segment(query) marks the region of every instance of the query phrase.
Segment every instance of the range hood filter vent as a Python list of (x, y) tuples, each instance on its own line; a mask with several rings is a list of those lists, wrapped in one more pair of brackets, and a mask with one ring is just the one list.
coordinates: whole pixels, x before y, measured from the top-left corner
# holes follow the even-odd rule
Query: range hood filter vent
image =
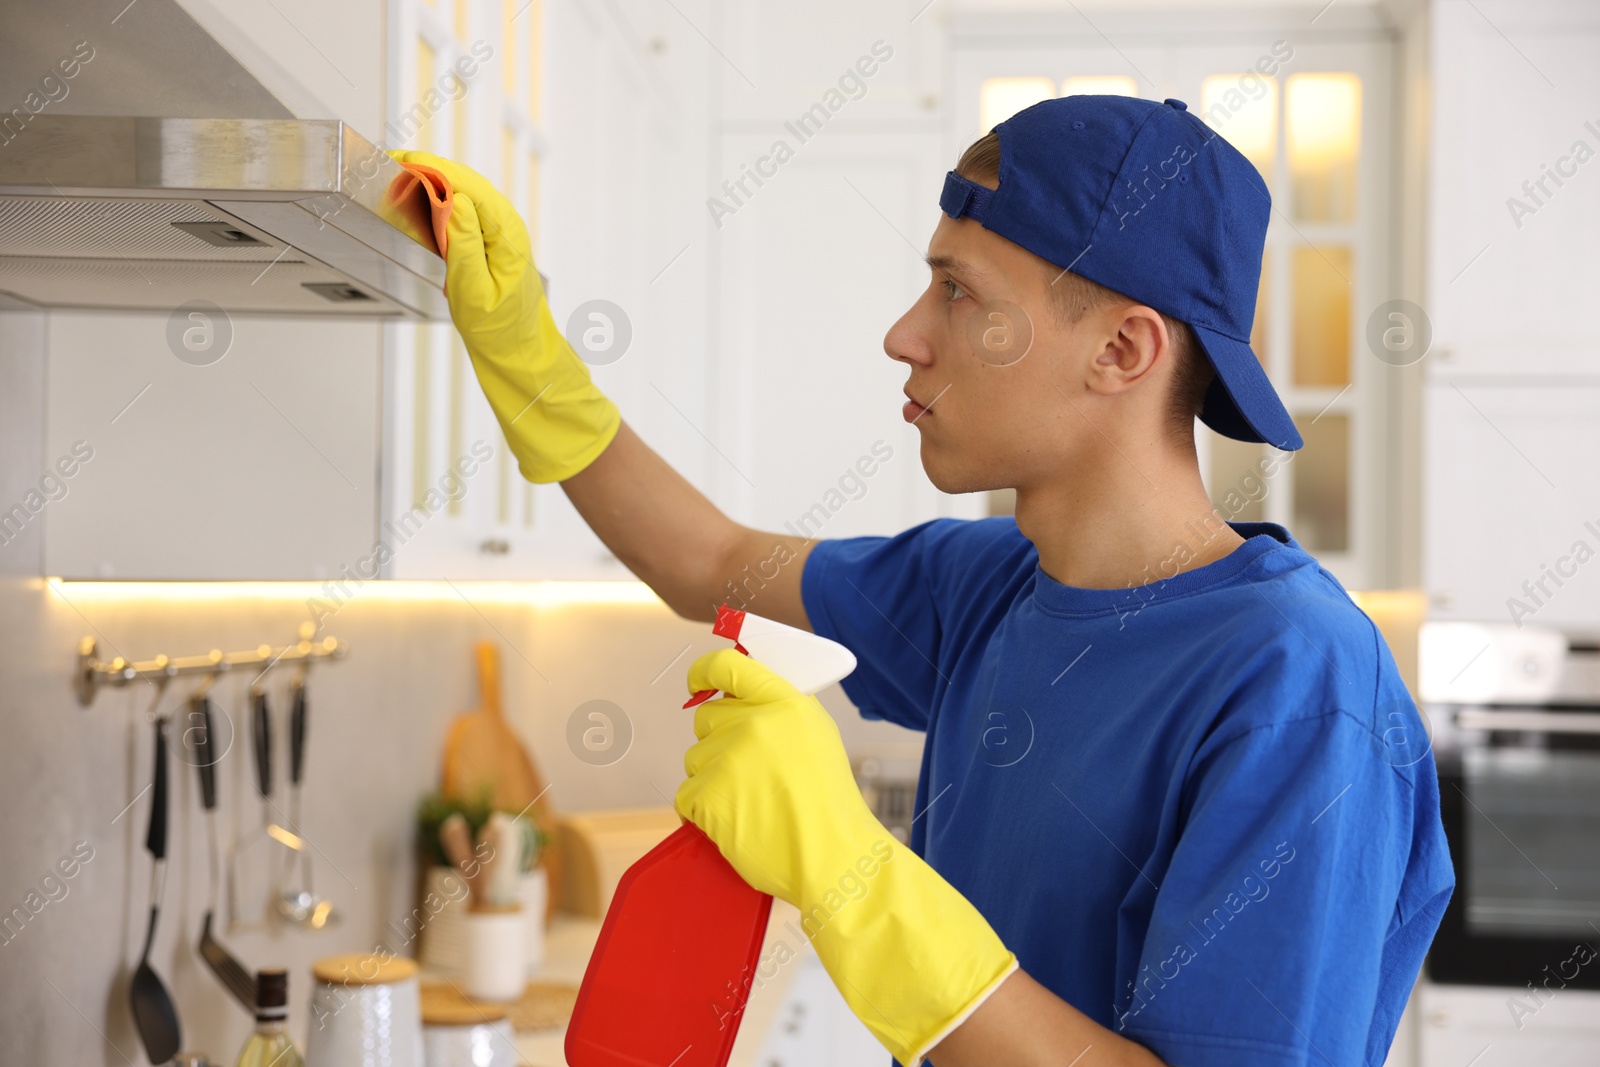
[(251, 243), (209, 241), (194, 228), (245, 230), (235, 220), (224, 217), (201, 201), (91, 198), (5, 197), (0, 198), (0, 248), (4, 258), (21, 257), (76, 258), (123, 260), (234, 260), (270, 262), (282, 249), (252, 235)]

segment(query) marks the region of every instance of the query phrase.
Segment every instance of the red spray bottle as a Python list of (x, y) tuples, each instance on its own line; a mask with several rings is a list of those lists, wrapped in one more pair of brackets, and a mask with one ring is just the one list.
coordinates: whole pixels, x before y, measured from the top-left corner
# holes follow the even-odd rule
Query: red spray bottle
[[(627, 870), (620, 880), (581, 985), (564, 1042), (569, 1067), (725, 1067), (755, 975), (773, 898), (747, 885), (701, 830), (687, 822)], [(723, 605), (712, 630), (807, 694), (818, 692), (855, 669), (855, 656), (836, 642)], [(715, 695), (715, 690), (695, 694), (685, 706), (692, 707)]]

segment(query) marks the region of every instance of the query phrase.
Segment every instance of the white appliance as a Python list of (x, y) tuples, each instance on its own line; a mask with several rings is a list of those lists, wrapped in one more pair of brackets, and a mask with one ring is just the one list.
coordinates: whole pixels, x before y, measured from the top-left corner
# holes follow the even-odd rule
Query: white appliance
[(1419, 672), (1423, 711), (1432, 728), (1432, 749), (1439, 772), (1441, 812), (1457, 876), (1457, 888), (1429, 954), (1417, 1000), (1420, 1067), (1578, 1067), (1600, 1063), (1600, 646), (1577, 642), (1563, 633), (1525, 625), (1427, 622), (1419, 633)]

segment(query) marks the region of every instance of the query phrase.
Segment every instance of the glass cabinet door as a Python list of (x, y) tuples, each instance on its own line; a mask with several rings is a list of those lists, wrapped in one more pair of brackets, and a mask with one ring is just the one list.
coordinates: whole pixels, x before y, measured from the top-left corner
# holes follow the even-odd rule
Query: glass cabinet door
[[(499, 426), (479, 391), (466, 353), (452, 324), (396, 324), (387, 328), (388, 379), (385, 518), (408, 534), (390, 569), (394, 577), (546, 577), (549, 559), (536, 563), (537, 489), (522, 479)], [(542, 2), (532, 0), (391, 0), (391, 83), (385, 147), (423, 150), (465, 163), (493, 180), (526, 222), (534, 248), (538, 249), (538, 177), (543, 138), (540, 130)], [(419, 525), (414, 517), (443, 492), (444, 504)]]

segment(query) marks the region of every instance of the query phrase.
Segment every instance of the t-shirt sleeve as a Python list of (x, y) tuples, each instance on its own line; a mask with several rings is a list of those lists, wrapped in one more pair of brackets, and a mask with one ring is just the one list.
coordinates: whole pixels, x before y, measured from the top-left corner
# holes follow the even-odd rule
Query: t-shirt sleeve
[(930, 712), (952, 671), (958, 654), (990, 623), (1028, 569), (1029, 547), (1010, 519), (961, 520), (941, 519), (921, 524), (893, 537), (861, 537), (818, 542), (808, 558), (802, 577), (802, 597), (813, 632), (846, 645), (858, 658), (858, 667), (841, 685), (865, 718), (884, 719), (914, 730), (927, 730)]
[(1117, 1028), (1176, 1067), (1381, 1064), (1406, 998), (1454, 885), (1439, 819), (1437, 784), (1431, 759), (1399, 767), (1359, 716), (1340, 710), (1260, 725), (1200, 752), (1191, 780), (1188, 814), (1168, 869), (1158, 875), (1148, 935), (1133, 952), (1131, 988), (1119, 991)]

